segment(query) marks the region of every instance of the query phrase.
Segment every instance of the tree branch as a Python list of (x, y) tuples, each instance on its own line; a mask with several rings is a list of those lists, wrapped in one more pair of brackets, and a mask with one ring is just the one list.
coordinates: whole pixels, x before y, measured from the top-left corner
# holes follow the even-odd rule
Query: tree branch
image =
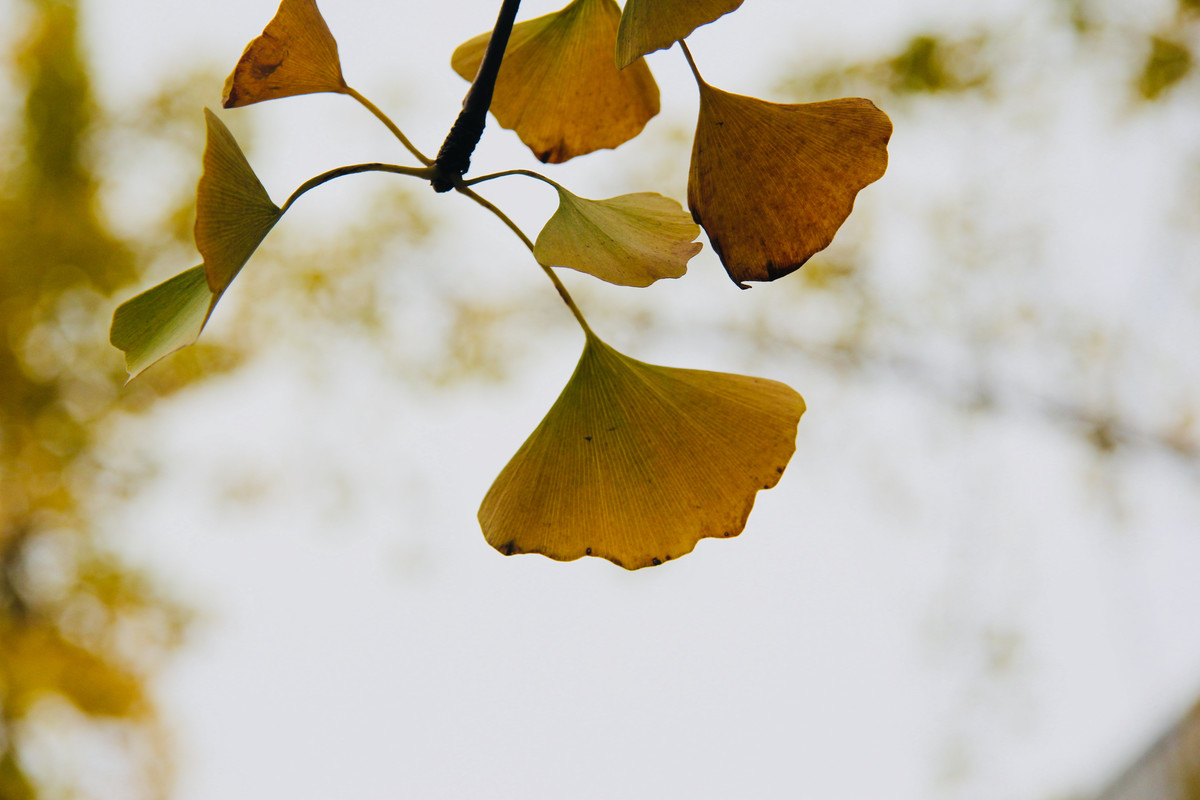
[(521, 0), (503, 0), (500, 12), (476, 76), (464, 99), (462, 109), (444, 141), (434, 162), (437, 171), (431, 183), (435, 191), (444, 192), (454, 187), (454, 182), (468, 170), (472, 153), (483, 132), (497, 76)]

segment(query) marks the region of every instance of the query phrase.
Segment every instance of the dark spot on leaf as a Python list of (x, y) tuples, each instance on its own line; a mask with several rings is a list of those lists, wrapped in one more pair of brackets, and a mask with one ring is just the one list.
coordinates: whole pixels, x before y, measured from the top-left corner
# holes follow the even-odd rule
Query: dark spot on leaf
[(725, 537), (727, 538), (731, 536), (731, 534), (729, 531), (725, 531), (724, 533), (723, 531), (723, 537)]
[(763, 487), (764, 490), (769, 490), (771, 487), (771, 485), (769, 484), (764, 484)]
[(589, 548), (586, 548), (586, 555), (592, 555), (592, 551), (593, 552), (591, 547), (587, 547)]
[(783, 474), (785, 468), (782, 466), (776, 468), (777, 475), (778, 474)]
[(583, 438), (588, 441), (591, 442), (593, 437), (591, 435), (587, 435)]
[(661, 565), (662, 561), (659, 558), (655, 557), (654, 559), (653, 557), (651, 564), (655, 566), (660, 565)]
[(664, 557), (664, 560), (667, 561), (671, 560), (671, 556), (669, 555), (668, 555)]
[(515, 553), (515, 540), (511, 540), (500, 548), (499, 548), (504, 555), (510, 556)]

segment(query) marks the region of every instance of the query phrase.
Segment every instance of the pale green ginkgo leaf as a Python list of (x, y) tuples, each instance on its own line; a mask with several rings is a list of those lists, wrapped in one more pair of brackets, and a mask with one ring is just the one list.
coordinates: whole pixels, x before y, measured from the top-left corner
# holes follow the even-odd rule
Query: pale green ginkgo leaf
[(258, 179), (231, 133), (212, 111), (206, 108), (207, 140), (203, 158), (203, 170), (197, 189), (197, 214), (194, 232), (196, 244), (203, 258), (210, 290), (216, 295), (221, 295), (283, 213), (274, 203)]
[(793, 453), (798, 422), (806, 407), (800, 395), (782, 383), (754, 377), (650, 365), (624, 356), (590, 334), (576, 370), (551, 410), (498, 476), (482, 502), (478, 517), (487, 542), (504, 554), (537, 553), (565, 561), (596, 555), (631, 570), (656, 565), (689, 553), (701, 538), (737, 536), (743, 529), (758, 491), (775, 487)]
[(121, 304), (114, 312), (110, 333), (110, 342), (125, 353), (126, 368), (131, 379), (163, 357), (195, 342), (205, 325), (218, 298), (208, 287), (204, 266), (200, 265), (183, 272)]
[(678, 278), (686, 272), (688, 260), (699, 252), (703, 245), (695, 241), (700, 229), (678, 202), (655, 193), (635, 193), (598, 201), (581, 198), (558, 186), (559, 208), (539, 233), (533, 255), (542, 265), (564, 267), (587, 273), (614, 284), (644, 287), (661, 278)]
[(737, 9), (744, 0), (627, 0), (622, 11), (617, 35), (616, 64), (619, 69), (623, 69), (644, 55), (668, 47), (690, 35), (695, 29)]

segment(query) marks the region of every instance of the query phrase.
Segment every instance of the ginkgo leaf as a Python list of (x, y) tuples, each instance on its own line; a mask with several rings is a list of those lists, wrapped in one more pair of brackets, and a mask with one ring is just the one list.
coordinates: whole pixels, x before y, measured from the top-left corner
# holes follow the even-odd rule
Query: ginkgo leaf
[(121, 304), (114, 312), (110, 333), (110, 342), (125, 353), (126, 368), (131, 379), (158, 360), (196, 341), (218, 299), (209, 289), (204, 267), (200, 265), (185, 271)]
[(221, 295), (282, 214), (281, 210), (273, 203), (230, 132), (214, 113), (206, 108), (207, 140), (203, 158), (203, 170), (197, 189), (197, 214), (194, 231), (196, 245), (203, 257), (210, 288), (214, 294)]
[(584, 272), (614, 284), (644, 287), (661, 278), (676, 278), (686, 273), (687, 261), (699, 252), (703, 245), (694, 241), (701, 230), (676, 201), (655, 193), (636, 193), (598, 201), (581, 198), (558, 186), (560, 206), (538, 235), (534, 251), (535, 258), (543, 265), (566, 267)]
[(588, 555), (605, 558), (629, 570), (654, 565), (689, 553), (700, 538), (737, 536), (743, 529), (758, 491), (776, 486), (793, 452), (798, 422), (805, 408), (801, 395), (779, 382), (746, 376), (655, 366), (624, 356), (590, 334), (572, 378), (544, 419), (495, 480), (478, 511), (486, 541), (504, 554), (539, 553), (564, 562)]
[(779, 104), (729, 93), (700, 82), (700, 109), (689, 174), (688, 203), (694, 217), (704, 228), (730, 277), (743, 289), (745, 281), (771, 281), (797, 270), (815, 253), (826, 247), (852, 210), (857, 192), (883, 175), (887, 165), (887, 146), (892, 130), (891, 120), (867, 99), (849, 98), (803, 104)]
[(260, 35), (248, 45), (225, 84), (223, 107), (232, 108), (283, 97), (322, 92), (346, 92), (347, 86), (342, 75), (336, 42), (313, 0), (282, 0), (276, 14)]
[[(644, 62), (626, 71), (617, 71), (613, 59), (620, 10), (614, 0), (575, 0), (562, 10), (514, 25), (495, 85), (490, 110), (501, 126), (512, 129), (542, 162), (558, 163), (602, 148), (614, 148), (637, 135), (659, 110), (659, 90)], [(462, 78), (473, 80), (491, 34), (483, 34), (457, 47), (451, 65)]]
[(683, 40), (699, 26), (710, 23), (722, 16), (737, 9), (744, 0), (627, 0), (621, 16), (618, 30), (615, 62), (619, 69), (623, 69), (645, 54), (670, 47), (677, 41)]

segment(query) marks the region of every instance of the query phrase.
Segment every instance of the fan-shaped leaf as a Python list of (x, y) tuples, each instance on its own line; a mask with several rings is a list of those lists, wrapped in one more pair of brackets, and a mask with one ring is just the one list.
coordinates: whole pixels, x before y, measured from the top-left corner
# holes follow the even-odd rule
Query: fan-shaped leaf
[(345, 92), (347, 86), (342, 75), (336, 42), (313, 0), (282, 0), (276, 14), (261, 34), (247, 46), (234, 70), (226, 80), (223, 102), (225, 108), (238, 107), (276, 98), (320, 92)]
[(758, 491), (776, 486), (794, 450), (797, 425), (805, 404), (794, 390), (778, 382), (745, 376), (655, 366), (625, 357), (590, 334), (576, 371), (545, 418), (496, 479), (480, 507), (479, 520), (488, 543), (505, 554), (540, 553), (557, 560), (572, 560), (588, 555), (603, 557), (630, 570), (655, 565), (690, 552), (700, 538), (737, 536), (744, 527)]
[(699, 115), (689, 175), (688, 200), (694, 219), (703, 226), (731, 278), (744, 289), (744, 281), (771, 281), (796, 270), (815, 253), (828, 246), (851, 211), (858, 191), (884, 175), (892, 126), (888, 117), (867, 99), (848, 98), (805, 104), (778, 104), (722, 91), (701, 82)]
[(559, 187), (559, 208), (538, 235), (534, 251), (535, 258), (544, 265), (573, 268), (615, 284), (631, 286), (646, 286), (661, 278), (676, 278), (686, 273), (687, 261), (701, 250), (702, 245), (694, 241), (701, 230), (676, 201), (655, 193), (628, 194), (601, 201), (583, 199)]
[(218, 299), (208, 288), (204, 265), (192, 268), (142, 293), (120, 305), (115, 311), (110, 332), (110, 342), (125, 353), (126, 368), (131, 379), (156, 361), (196, 341)]
[[(620, 11), (614, 0), (575, 0), (560, 11), (514, 25), (503, 59), (490, 109), (499, 124), (514, 131), (542, 162), (558, 163), (602, 148), (614, 148), (637, 135), (659, 109), (659, 90), (644, 62), (624, 72), (616, 70), (613, 57)], [(491, 34), (483, 34), (461, 45), (452, 56), (452, 67), (462, 78), (473, 80)]]
[(283, 213), (272, 201), (250, 166), (233, 136), (215, 114), (206, 108), (207, 142), (203, 157), (203, 170), (197, 189), (197, 215), (194, 232), (197, 246), (204, 260), (210, 289), (218, 296), (223, 292)]
[(621, 16), (617, 35), (616, 66), (623, 69), (645, 54), (669, 47), (691, 34), (695, 29), (737, 9), (744, 0), (627, 0)]

